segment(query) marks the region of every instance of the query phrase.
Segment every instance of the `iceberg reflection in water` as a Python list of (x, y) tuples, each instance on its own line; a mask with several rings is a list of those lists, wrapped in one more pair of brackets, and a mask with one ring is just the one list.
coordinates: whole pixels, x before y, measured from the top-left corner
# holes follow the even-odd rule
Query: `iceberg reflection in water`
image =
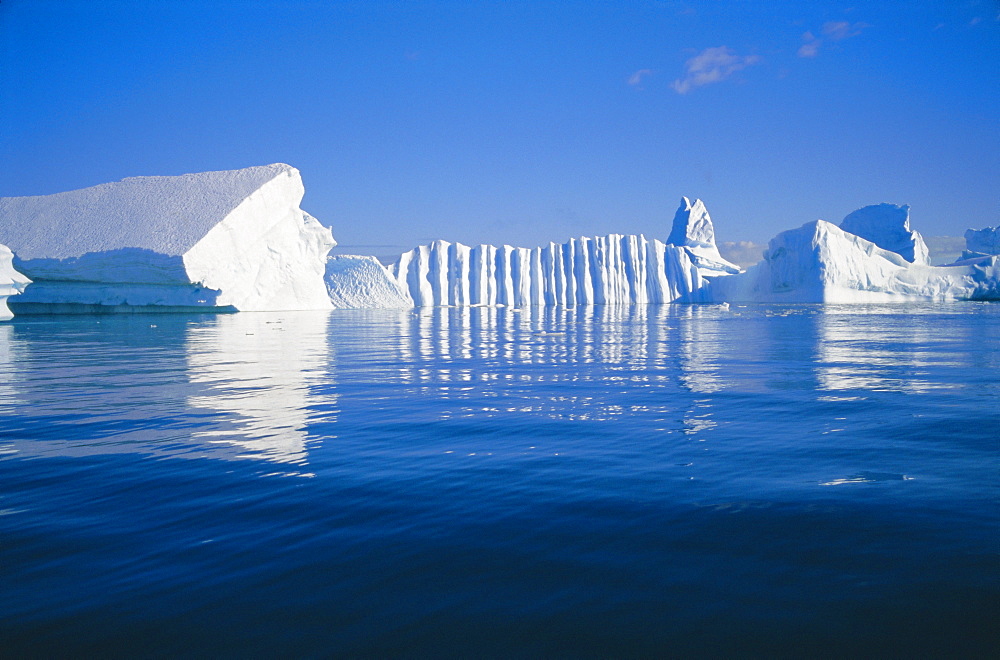
[(237, 314), (232, 316), (35, 317), (0, 326), (0, 601), (0, 636), (9, 655), (173, 655), (177, 654), (390, 656), (427, 655), (578, 656), (739, 655), (983, 655), (997, 643), (996, 503), (1000, 385), (1000, 305), (966, 303), (918, 306), (738, 305), (512, 308), (480, 307)]

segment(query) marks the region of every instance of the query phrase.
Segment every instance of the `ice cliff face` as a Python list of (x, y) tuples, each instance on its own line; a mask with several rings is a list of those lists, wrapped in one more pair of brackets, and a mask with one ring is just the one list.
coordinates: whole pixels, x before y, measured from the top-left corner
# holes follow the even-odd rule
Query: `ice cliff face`
[(840, 229), (872, 242), (884, 249), (897, 253), (909, 262), (921, 265), (930, 265), (929, 250), (919, 233), (910, 229), (908, 204), (900, 206), (884, 203), (861, 208), (847, 215), (841, 223)]
[(13, 317), (7, 305), (7, 299), (22, 292), (30, 282), (28, 278), (14, 269), (12, 264), (14, 255), (8, 247), (0, 244), (0, 320), (7, 320)]
[(700, 199), (695, 199), (693, 203), (686, 197), (682, 197), (680, 205), (675, 214), (670, 235), (667, 240), (667, 244), (683, 247), (704, 277), (710, 277), (714, 275), (740, 273), (742, 268), (724, 259), (719, 252), (715, 240), (714, 227), (706, 207)]
[(883, 249), (874, 243), (824, 221), (819, 220), (782, 233), (770, 241), (763, 260), (743, 274), (712, 281), (707, 288), (706, 297), (716, 301), (745, 302), (839, 303), (908, 301), (913, 300), (1000, 299), (1000, 258), (995, 257), (973, 264), (938, 267), (911, 263), (897, 252)]
[(94, 311), (125, 306), (133, 311), (201, 308), (243, 310), (331, 309), (324, 281), (326, 254), (336, 244), (329, 230), (298, 207), (305, 191), (298, 171), (289, 165), (277, 164), (238, 170), (158, 177), (135, 177), (74, 191), (39, 197), (0, 198), (0, 241), (14, 250), (13, 266), (35, 282), (10, 303), (15, 311)]
[(436, 241), (403, 254), (389, 269), (389, 273), (408, 294), (416, 306), (459, 305), (503, 305), (507, 306), (657, 303), (696, 299), (704, 281), (685, 249), (635, 235), (627, 236), (613, 234), (603, 237), (574, 239), (564, 243), (535, 248), (482, 245), (473, 247), (444, 241)]

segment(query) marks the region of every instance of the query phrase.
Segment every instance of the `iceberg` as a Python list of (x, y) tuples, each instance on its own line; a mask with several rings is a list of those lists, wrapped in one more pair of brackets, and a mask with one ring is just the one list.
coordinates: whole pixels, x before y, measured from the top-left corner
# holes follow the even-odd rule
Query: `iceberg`
[(870, 241), (881, 248), (897, 253), (910, 263), (922, 265), (930, 265), (929, 251), (921, 235), (917, 232), (910, 229), (909, 214), (909, 205), (901, 206), (885, 203), (863, 207), (847, 215), (840, 224), (840, 228), (844, 231)]
[(860, 303), (923, 300), (1000, 300), (1000, 257), (990, 257), (973, 262), (938, 267), (910, 262), (905, 256), (818, 219), (799, 228), (783, 232), (770, 241), (763, 260), (742, 274), (713, 280), (707, 284), (706, 298), (713, 301), (744, 302), (833, 303)]
[(389, 269), (390, 275), (409, 295), (415, 306), (544, 306), (607, 305), (645, 303), (665, 303), (682, 300), (695, 300), (705, 281), (685, 249), (639, 235), (611, 235), (601, 237), (573, 239), (565, 243), (533, 248), (481, 245), (473, 247), (439, 240), (404, 253)]
[(601, 237), (582, 237), (534, 248), (486, 245), (470, 246), (438, 240), (405, 253), (388, 270), (389, 274), (408, 295), (415, 306), (551, 306), (648, 304), (701, 301), (706, 283), (710, 278), (742, 272), (740, 268), (724, 259), (717, 248), (711, 219), (703, 202), (684, 197), (674, 217), (670, 236), (666, 242), (639, 235), (612, 234)]
[(968, 229), (964, 235), (966, 242), (966, 250), (963, 254), (960, 260), (965, 260), (1000, 254), (1000, 227), (988, 227), (980, 230)]
[(20, 294), (31, 281), (13, 268), (13, 253), (6, 245), (0, 245), (0, 320), (9, 320), (13, 315), (7, 305), (8, 297)]
[(33, 281), (22, 293), (8, 302), (14, 313), (42, 312), (307, 310), (332, 308), (324, 281), (327, 253), (336, 244), (330, 231), (298, 207), (305, 192), (299, 171), (284, 163), (235, 170), (181, 175), (134, 177), (79, 190), (44, 196), (0, 198), (0, 241), (13, 251), (12, 267)]
[(413, 307), (413, 302), (407, 290), (398, 283), (374, 256), (339, 255), (329, 257), (326, 268), (325, 281), (330, 300), (335, 309), (397, 309)]
[(724, 259), (719, 252), (715, 239), (714, 227), (706, 207), (700, 199), (695, 199), (693, 203), (686, 197), (682, 197), (680, 206), (675, 214), (671, 232), (666, 243), (684, 248), (703, 276), (734, 274), (743, 271), (740, 267)]

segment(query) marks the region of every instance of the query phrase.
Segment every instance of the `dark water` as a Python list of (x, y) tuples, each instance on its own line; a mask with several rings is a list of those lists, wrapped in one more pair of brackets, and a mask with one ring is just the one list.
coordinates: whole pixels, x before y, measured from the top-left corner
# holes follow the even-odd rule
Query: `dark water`
[(450, 657), (853, 656), (989, 656), (1000, 640), (1000, 305), (969, 303), (920, 307), (755, 306), (553, 310), (441, 309), (399, 312), (276, 313), (205, 316), (29, 318), (0, 326), (0, 655)]

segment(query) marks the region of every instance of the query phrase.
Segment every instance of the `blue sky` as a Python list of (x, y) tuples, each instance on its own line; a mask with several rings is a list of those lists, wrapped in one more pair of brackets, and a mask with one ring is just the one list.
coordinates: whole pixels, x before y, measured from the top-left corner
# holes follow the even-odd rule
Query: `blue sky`
[(764, 242), (778, 232), (820, 217), (837, 222), (856, 207), (879, 202), (909, 203), (914, 227), (926, 235), (961, 235), (966, 228), (1000, 224), (1000, 1), (877, 2), (426, 2), (3, 0), (0, 4), (0, 196), (48, 194), (138, 175), (179, 174), (285, 161), (301, 169), (307, 190), (303, 207), (329, 226), (347, 252), (391, 253), (434, 238), (531, 246), (579, 235), (638, 233), (665, 238), (680, 195), (701, 197), (714, 217), (719, 240)]

